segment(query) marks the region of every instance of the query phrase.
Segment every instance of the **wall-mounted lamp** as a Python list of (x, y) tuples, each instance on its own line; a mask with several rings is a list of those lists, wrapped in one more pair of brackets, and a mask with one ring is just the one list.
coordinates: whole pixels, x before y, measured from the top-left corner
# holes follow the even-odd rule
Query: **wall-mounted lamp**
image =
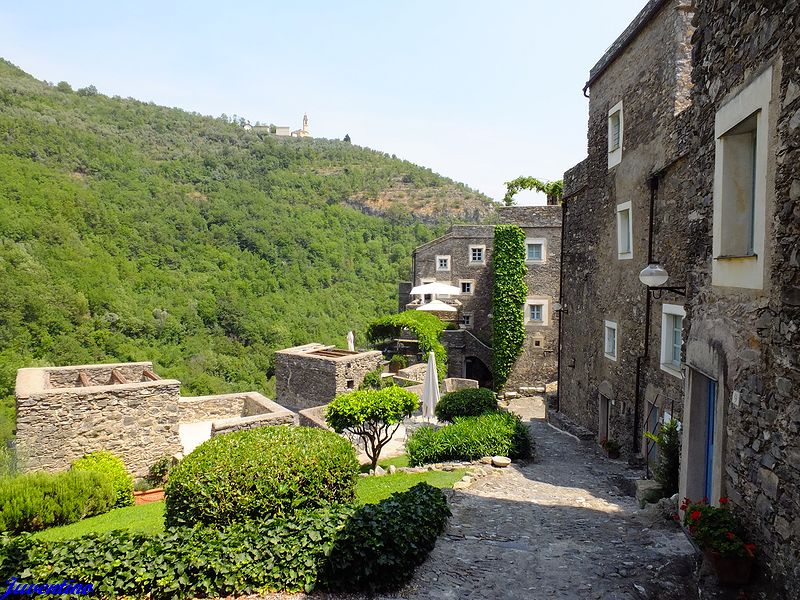
[(557, 312), (561, 312), (566, 313), (568, 312), (567, 308), (560, 303), (558, 302), (554, 302), (552, 306), (554, 311)]
[(669, 275), (665, 268), (658, 262), (648, 264), (640, 273), (639, 276), (640, 281), (652, 292), (659, 291), (667, 291), (686, 296), (686, 286), (663, 286), (669, 280)]

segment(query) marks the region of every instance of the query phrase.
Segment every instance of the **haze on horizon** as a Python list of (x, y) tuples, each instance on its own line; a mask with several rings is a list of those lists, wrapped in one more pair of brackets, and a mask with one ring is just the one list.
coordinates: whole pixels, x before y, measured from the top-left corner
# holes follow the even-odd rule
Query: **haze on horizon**
[[(303, 112), (308, 113), (312, 136), (342, 139), (348, 133), (353, 142), (418, 163), (500, 200), (505, 192), (504, 182), (523, 174), (553, 181), (585, 156), (588, 101), (580, 93), (591, 67), (645, 4), (643, 0), (618, 0), (611, 12), (606, 4), (581, 0), (569, 3), (513, 0), (502, 4), (451, 0), (430, 3), (414, 0), (401, 4), (309, 1), (297, 4), (241, 2), (223, 8), (209, 1), (164, 3), (145, 0), (133, 6), (89, 0), (80, 4), (52, 3), (45, 10), (31, 3), (0, 6), (0, 55), (39, 79), (68, 82), (75, 88), (94, 84), (104, 94), (135, 98), (215, 116), (236, 114), (250, 120), (300, 128)], [(521, 203), (544, 203), (541, 194), (520, 193)]]

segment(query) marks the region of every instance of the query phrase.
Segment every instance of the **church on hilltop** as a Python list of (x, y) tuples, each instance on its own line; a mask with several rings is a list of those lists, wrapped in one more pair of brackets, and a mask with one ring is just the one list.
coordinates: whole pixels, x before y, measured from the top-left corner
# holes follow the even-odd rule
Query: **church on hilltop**
[(252, 131), (256, 133), (260, 133), (270, 135), (274, 135), (278, 137), (293, 137), (304, 138), (311, 137), (308, 127), (308, 116), (304, 113), (302, 124), (302, 128), (297, 130), (291, 131), (290, 126), (262, 125), (261, 124), (251, 125), (249, 122), (244, 124), (243, 127), (246, 131)]

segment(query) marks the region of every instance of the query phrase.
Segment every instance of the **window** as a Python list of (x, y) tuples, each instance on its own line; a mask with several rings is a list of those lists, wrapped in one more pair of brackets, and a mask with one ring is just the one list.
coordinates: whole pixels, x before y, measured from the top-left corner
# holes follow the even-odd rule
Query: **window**
[(682, 330), (685, 313), (683, 306), (668, 304), (662, 304), (661, 356), (660, 361), (662, 370), (678, 377), (683, 377), (680, 369), (681, 361)]
[(466, 295), (473, 294), (474, 286), (474, 280), (460, 280), (461, 293)]
[(473, 313), (462, 313), (459, 319), (459, 324), (463, 329), (471, 328), (473, 324)]
[(617, 323), (609, 321), (604, 321), (604, 353), (605, 357), (615, 361), (617, 360)]
[(608, 168), (615, 166), (621, 162), (622, 154), (624, 129), (623, 106), (621, 101), (608, 111)]
[(526, 241), (526, 263), (541, 263), (546, 262), (546, 240), (543, 238), (528, 238)]
[(484, 263), (485, 251), (485, 246), (469, 246), (469, 262), (474, 264), (478, 263), (480, 264)]
[(617, 206), (617, 226), (618, 258), (620, 260), (633, 258), (632, 239), (632, 225), (631, 202), (626, 202)]
[(533, 341), (534, 347), (539, 348), (540, 348), (542, 344), (542, 340), (540, 339), (534, 339)]
[(712, 242), (714, 259), (712, 263), (712, 285), (763, 290), (767, 207), (767, 164), (769, 158), (768, 143), (769, 106), (772, 95), (772, 70), (771, 66), (717, 112), (715, 118), (715, 168), (714, 172)]
[(549, 324), (549, 299), (545, 298), (538, 298), (535, 297), (527, 299), (524, 312), (524, 323), (527, 325), (532, 325), (545, 326)]
[(450, 271), (450, 255), (436, 255), (436, 271)]

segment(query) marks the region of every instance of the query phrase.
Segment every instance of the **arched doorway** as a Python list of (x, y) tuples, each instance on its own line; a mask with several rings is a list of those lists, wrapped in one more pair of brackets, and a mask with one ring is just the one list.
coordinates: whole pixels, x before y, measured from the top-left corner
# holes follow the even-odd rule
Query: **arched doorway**
[(473, 379), (479, 382), (480, 387), (493, 388), (493, 377), (491, 372), (482, 360), (474, 356), (469, 356), (465, 358), (465, 377), (469, 379)]

